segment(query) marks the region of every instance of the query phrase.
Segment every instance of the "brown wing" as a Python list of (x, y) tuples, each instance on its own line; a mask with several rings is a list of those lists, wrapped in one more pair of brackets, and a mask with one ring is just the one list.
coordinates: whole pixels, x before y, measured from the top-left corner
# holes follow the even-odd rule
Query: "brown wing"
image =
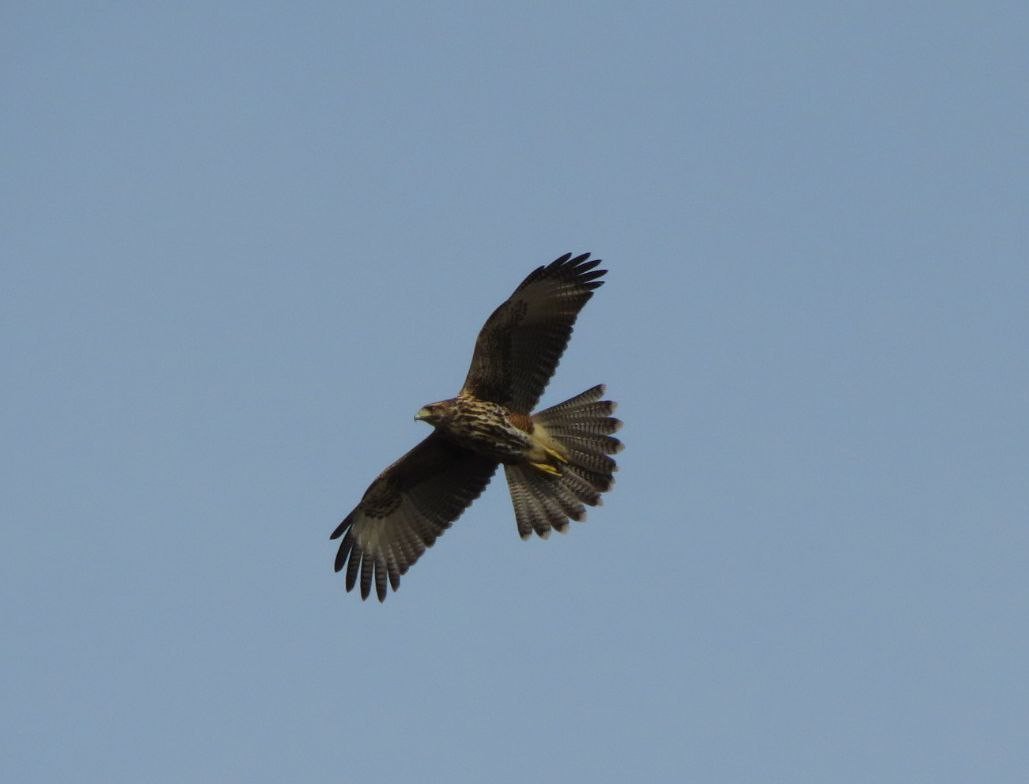
[(346, 590), (352, 590), (360, 572), (361, 598), (367, 599), (373, 580), (379, 601), (385, 601), (387, 577), (394, 591), (398, 589), (400, 577), (422, 554), (481, 493), (494, 473), (498, 463), (461, 447), (434, 431), (429, 436), (380, 474), (367, 490), (358, 505), (333, 532), (330, 539), (343, 538), (334, 563), (337, 573), (346, 566)]
[(478, 337), (469, 372), (462, 391), (479, 398), (500, 403), (520, 412), (528, 413), (533, 409), (551, 377), (569, 340), (578, 313), (603, 281), (596, 280), (607, 272), (592, 269), (600, 263), (599, 259), (588, 260), (590, 253), (573, 257), (567, 253), (548, 265), (536, 269), (521, 283), (509, 299), (497, 308), (487, 320)]

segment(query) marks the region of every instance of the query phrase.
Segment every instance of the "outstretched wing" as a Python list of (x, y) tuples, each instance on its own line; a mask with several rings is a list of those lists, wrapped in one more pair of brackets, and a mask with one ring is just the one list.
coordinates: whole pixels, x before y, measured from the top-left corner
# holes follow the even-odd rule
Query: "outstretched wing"
[(516, 411), (527, 413), (533, 409), (549, 381), (569, 340), (578, 313), (602, 282), (598, 280), (607, 270), (594, 270), (601, 259), (589, 260), (589, 253), (574, 257), (569, 253), (534, 271), (521, 283), (509, 299), (498, 307), (487, 320), (478, 337), (469, 372), (461, 392), (508, 406)]
[(381, 473), (368, 488), (359, 504), (332, 533), (331, 539), (343, 537), (335, 561), (335, 571), (340, 572), (346, 565), (346, 590), (352, 590), (360, 574), (361, 598), (367, 599), (373, 580), (379, 601), (384, 601), (387, 593), (387, 577), (394, 591), (398, 589), (400, 577), (422, 554), (481, 493), (490, 480), (497, 466), (496, 462), (461, 447), (435, 431)]

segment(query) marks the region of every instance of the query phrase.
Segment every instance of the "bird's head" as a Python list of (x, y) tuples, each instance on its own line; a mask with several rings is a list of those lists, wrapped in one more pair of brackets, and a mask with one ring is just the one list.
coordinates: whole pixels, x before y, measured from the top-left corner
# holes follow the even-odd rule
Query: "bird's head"
[(436, 427), (448, 419), (452, 409), (453, 400), (447, 400), (425, 405), (415, 414), (415, 420), (424, 421)]

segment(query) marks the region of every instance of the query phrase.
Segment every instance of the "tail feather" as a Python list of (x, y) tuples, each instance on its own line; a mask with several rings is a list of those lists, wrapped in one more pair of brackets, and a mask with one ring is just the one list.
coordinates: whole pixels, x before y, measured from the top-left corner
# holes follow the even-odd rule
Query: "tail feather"
[[(603, 384), (598, 384), (571, 398), (547, 409), (546, 412), (552, 415), (557, 416), (559, 412), (581, 407), (585, 405), (599, 401), (606, 391), (606, 386)], [(539, 412), (537, 417), (544, 412)]]
[(551, 499), (544, 484), (556, 482), (554, 478), (540, 474), (530, 467), (518, 465), (505, 465), (505, 471), (515, 510), (519, 534), (523, 539), (527, 538), (534, 532), (544, 539), (548, 537), (553, 527), (561, 532), (567, 524), (566, 517)]
[(602, 504), (602, 498), (600, 493), (592, 482), (580, 476), (578, 471), (573, 468), (566, 468), (563, 475), (565, 484), (570, 492), (584, 503), (593, 506), (598, 506)]
[(597, 492), (601, 493), (609, 491), (614, 484), (614, 478), (611, 473), (598, 473), (582, 466), (572, 466), (569, 472), (573, 474), (582, 482), (586, 483)]
[(564, 439), (562, 443), (570, 463), (575, 466), (580, 466), (600, 474), (610, 474), (617, 470), (617, 463), (607, 455), (585, 450), (573, 445), (569, 440)]
[[(618, 439), (608, 435), (568, 433), (559, 428), (550, 430), (551, 434), (557, 436), (563, 443), (592, 447), (604, 454), (615, 454), (623, 450), (623, 445)], [(620, 421), (616, 420), (620, 426)]]
[(579, 521), (585, 519), (585, 505), (596, 506), (601, 503), (601, 494), (611, 489), (617, 464), (610, 456), (623, 448), (621, 442), (610, 435), (620, 428), (621, 422), (612, 416), (617, 403), (600, 399), (605, 391), (604, 385), (598, 385), (568, 400), (532, 415), (533, 421), (566, 458), (568, 462), (558, 466), (559, 475), (546, 474), (528, 465), (516, 464), (504, 465), (513, 503), (520, 537), (527, 538), (534, 532), (545, 539), (554, 529), (564, 533), (569, 519)]
[[(566, 504), (566, 497), (561, 494), (559, 483), (555, 482), (547, 484), (541, 483), (530, 484), (530, 488), (540, 506), (545, 512), (545, 526), (538, 520), (534, 528), (545, 539), (551, 527), (563, 533), (568, 524), (569, 510)], [(577, 506), (573, 500), (572, 505)]]

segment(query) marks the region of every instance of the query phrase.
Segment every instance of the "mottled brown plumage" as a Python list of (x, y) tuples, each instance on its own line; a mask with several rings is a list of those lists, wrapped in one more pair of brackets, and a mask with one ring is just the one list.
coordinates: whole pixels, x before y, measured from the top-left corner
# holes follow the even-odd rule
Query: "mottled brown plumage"
[(484, 489), (500, 463), (504, 464), (520, 536), (548, 536), (552, 529), (566, 530), (568, 519), (582, 520), (587, 506), (600, 504), (600, 494), (610, 489), (617, 466), (609, 455), (621, 450), (621, 443), (610, 435), (620, 427), (611, 401), (600, 401), (604, 388), (600, 385), (550, 409), (531, 413), (566, 348), (578, 313), (599, 286), (606, 271), (595, 269), (600, 260), (567, 254), (532, 272), (487, 320), (478, 337), (468, 375), (457, 397), (424, 406), (415, 417), (433, 425), (435, 431), (381, 474), (368, 489), (357, 506), (337, 527), (330, 538), (342, 538), (335, 562), (336, 572), (345, 570), (347, 591), (360, 584), (362, 598), (367, 598), (373, 584), (380, 602), (387, 596), (387, 582), (395, 591), (403, 574)]
[(545, 267), (538, 268), (523, 281), (508, 300), (499, 306), (486, 321), (477, 339), (470, 368), (462, 391), (481, 399), (493, 401), (525, 413), (531, 412), (548, 383), (569, 340), (578, 313), (603, 282), (598, 280), (607, 271), (593, 269), (600, 263), (599, 259), (588, 260), (589, 253), (574, 258), (566, 254)]

